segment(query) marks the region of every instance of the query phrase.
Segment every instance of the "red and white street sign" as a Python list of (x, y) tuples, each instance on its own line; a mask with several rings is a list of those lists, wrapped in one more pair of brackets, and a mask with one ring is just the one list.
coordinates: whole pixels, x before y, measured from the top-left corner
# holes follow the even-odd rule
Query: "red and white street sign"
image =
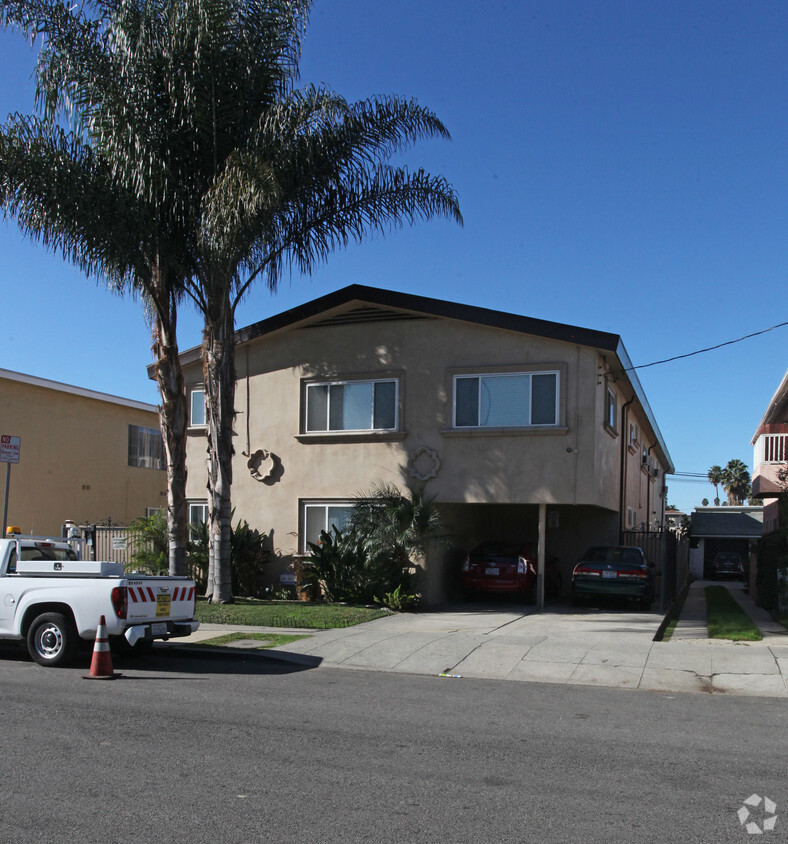
[(21, 442), (20, 437), (3, 434), (0, 437), (0, 462), (7, 463), (19, 463), (20, 458)]

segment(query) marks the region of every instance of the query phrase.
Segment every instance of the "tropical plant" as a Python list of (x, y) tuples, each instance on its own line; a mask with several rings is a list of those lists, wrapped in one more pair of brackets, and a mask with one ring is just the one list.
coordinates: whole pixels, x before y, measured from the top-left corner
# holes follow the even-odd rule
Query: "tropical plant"
[[(296, 90), (301, 43), (310, 0), (166, 0), (112, 4), (96, 0), (68, 7), (54, 0), (3, 3), (3, 20), (48, 38), (38, 84), (47, 95), (49, 113), (66, 104), (82, 134), (72, 133), (61, 147), (99, 160), (101, 177), (89, 183), (79, 200), (87, 205), (89, 196), (103, 197), (108, 182), (119, 216), (103, 215), (140, 247), (149, 276), (159, 273), (177, 289), (181, 283), (204, 317), (202, 356), (206, 397), (210, 550), (207, 595), (220, 602), (232, 600), (230, 569), (232, 446), (235, 383), (234, 324), (236, 307), (252, 284), (260, 279), (274, 292), (289, 265), (308, 275), (336, 248), (417, 219), (443, 216), (462, 222), (456, 196), (444, 178), (389, 165), (390, 157), (422, 138), (449, 136), (439, 118), (414, 102), (391, 97), (351, 103), (324, 86)], [(175, 361), (168, 355), (159, 377), (168, 389), (179, 384)], [(86, 263), (96, 266), (95, 249)]]
[(430, 542), (443, 541), (440, 535), (440, 518), (432, 497), (426, 496), (423, 484), (413, 485), (404, 496), (394, 484), (381, 484), (357, 498), (349, 518), (349, 528), (355, 534), (358, 548), (364, 554), (366, 575), (374, 596), (382, 596), (397, 589), (410, 590), (415, 565), (425, 557)]
[(148, 517), (144, 517), (134, 520), (129, 524), (128, 533), (132, 549), (129, 562), (125, 568), (129, 571), (141, 571), (155, 576), (168, 570), (168, 535), (166, 514), (160, 510)]
[(722, 483), (728, 497), (728, 503), (731, 505), (741, 505), (751, 492), (751, 477), (746, 465), (740, 459), (731, 459), (722, 471)]
[(399, 584), (392, 592), (388, 592), (381, 598), (376, 597), (374, 601), (396, 612), (405, 612), (413, 610), (418, 606), (420, 599), (418, 595), (410, 593), (404, 590), (402, 584)]
[(719, 486), (723, 481), (723, 471), (721, 467), (717, 465), (713, 465), (709, 470), (707, 474), (708, 481), (715, 487), (715, 497), (714, 502), (717, 507), (720, 503), (719, 494)]
[(89, 2), (68, 7), (57, 0), (4, 1), (0, 7), (0, 26), (17, 28), (32, 40), (42, 39), (36, 74), (39, 116), (11, 116), (0, 131), (0, 198), (5, 216), (15, 219), (23, 233), (59, 253), (81, 270), (120, 293), (140, 294), (153, 330), (154, 372), (162, 399), (160, 418), (168, 478), (167, 520), (169, 569), (174, 574), (184, 574), (187, 545), (185, 437), (187, 414), (177, 343), (177, 304), (183, 292), (184, 279), (191, 274), (191, 255), (182, 212), (169, 187), (182, 175), (170, 166), (170, 149), (180, 124), (172, 92), (144, 71), (152, 39), (146, 36), (145, 11), (154, 5)]
[(249, 527), (248, 523), (240, 520), (233, 530), (231, 538), (231, 565), (233, 594), (245, 597), (256, 597), (260, 589), (260, 583), (263, 572), (263, 568), (270, 558), (270, 554), (265, 547), (268, 539), (267, 535)]
[(360, 554), (353, 533), (344, 534), (334, 525), (330, 532), (322, 530), (318, 543), (308, 542), (310, 553), (303, 561), (300, 590), (308, 590), (330, 603), (341, 601), (352, 603), (359, 602), (364, 603), (371, 600), (370, 585), (365, 576), (364, 557)]

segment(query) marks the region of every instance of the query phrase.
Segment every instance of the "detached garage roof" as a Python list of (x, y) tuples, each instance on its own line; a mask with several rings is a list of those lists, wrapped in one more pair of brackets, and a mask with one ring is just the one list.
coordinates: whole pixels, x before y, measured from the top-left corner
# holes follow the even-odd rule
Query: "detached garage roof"
[(762, 535), (763, 523), (763, 507), (721, 507), (717, 508), (704, 508), (691, 513), (691, 535), (699, 538), (714, 537), (743, 538), (757, 538)]

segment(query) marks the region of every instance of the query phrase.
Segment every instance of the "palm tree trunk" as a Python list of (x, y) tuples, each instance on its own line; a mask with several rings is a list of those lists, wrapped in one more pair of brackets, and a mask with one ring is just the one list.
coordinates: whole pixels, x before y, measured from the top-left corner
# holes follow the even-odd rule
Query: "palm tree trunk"
[(155, 357), (154, 370), (161, 398), (160, 413), (160, 424), (164, 447), (168, 482), (167, 487), (167, 520), (169, 555), (169, 574), (177, 576), (187, 575), (188, 521), (186, 490), (186, 436), (187, 420), (186, 399), (176, 337), (177, 312), (175, 302), (164, 294), (168, 301), (160, 303), (154, 337), (153, 350)]
[(209, 578), (206, 593), (211, 601), (224, 603), (232, 601), (230, 561), (232, 465), (235, 382), (233, 314), (228, 297), (225, 293), (219, 302), (211, 303), (206, 312), (202, 349), (206, 394), (206, 418), (208, 433), (209, 471), (209, 551), (210, 555)]

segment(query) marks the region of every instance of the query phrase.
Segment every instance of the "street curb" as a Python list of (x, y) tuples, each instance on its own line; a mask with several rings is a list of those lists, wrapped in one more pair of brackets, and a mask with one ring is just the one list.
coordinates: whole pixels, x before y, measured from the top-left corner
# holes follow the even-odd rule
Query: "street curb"
[(211, 646), (207, 647), (196, 644), (167, 644), (154, 648), (154, 653), (164, 653), (171, 652), (187, 658), (208, 657), (220, 657), (242, 661), (250, 657), (254, 659), (266, 659), (275, 661), (292, 663), (310, 667), (316, 667), (323, 663), (323, 658), (302, 654), (288, 653), (259, 648), (242, 649), (225, 646)]

